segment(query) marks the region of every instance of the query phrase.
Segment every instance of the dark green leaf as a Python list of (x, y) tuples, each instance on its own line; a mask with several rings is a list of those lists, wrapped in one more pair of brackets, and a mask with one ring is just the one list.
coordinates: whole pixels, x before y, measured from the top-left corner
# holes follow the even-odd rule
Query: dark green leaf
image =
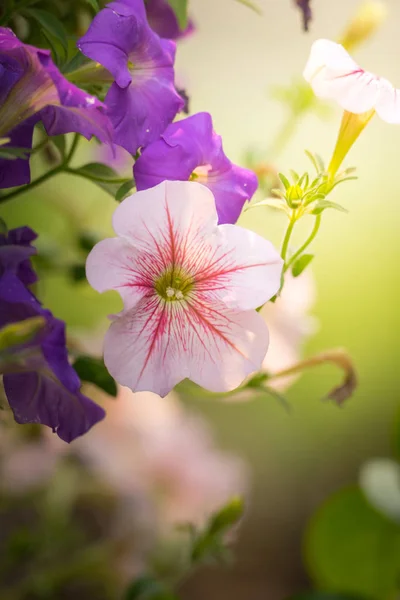
[(127, 197), (135, 185), (135, 183), (134, 179), (127, 181), (120, 186), (116, 193), (115, 198), (117, 202), (121, 202), (125, 197)]
[(85, 265), (83, 264), (75, 264), (77, 265), (72, 265), (69, 269), (69, 274), (71, 278), (74, 282), (80, 282), (86, 280), (86, 272)]
[(66, 57), (68, 50), (68, 41), (66, 32), (60, 20), (51, 13), (42, 9), (32, 8), (24, 10), (24, 14), (33, 18), (42, 26), (46, 33), (48, 33), (59, 42), (63, 49)]
[(50, 33), (42, 28), (41, 27), (41, 32), (47, 43), (51, 51), (53, 60), (60, 69), (62, 65), (66, 58), (66, 55), (64, 50), (62, 47)]
[(188, 0), (167, 0), (170, 5), (174, 11), (177, 18), (180, 30), (184, 30), (187, 26), (188, 20), (187, 7), (188, 9)]
[(315, 204), (313, 210), (310, 212), (315, 215), (321, 214), (324, 210), (325, 210), (329, 208), (335, 209), (341, 212), (347, 213), (349, 211), (343, 207), (339, 204), (331, 201), (325, 200), (320, 200)]
[(94, 384), (108, 394), (114, 397), (117, 395), (117, 387), (115, 382), (105, 367), (103, 359), (93, 357), (84, 355), (78, 358), (73, 365), (73, 366), (81, 380), (89, 382)]
[(84, 175), (91, 179), (95, 180), (99, 179), (102, 180), (106, 180), (118, 178), (118, 173), (114, 169), (107, 165), (102, 163), (89, 163), (85, 165), (74, 170), (76, 173)]
[(82, 52), (78, 51), (71, 59), (71, 60), (64, 65), (62, 71), (66, 74), (75, 71), (86, 63), (90, 62), (89, 60)]
[(78, 244), (80, 249), (86, 252), (90, 252), (94, 246), (99, 240), (98, 236), (91, 232), (83, 232), (79, 234), (78, 240)]
[(392, 597), (398, 588), (400, 568), (400, 528), (372, 508), (368, 503), (360, 489), (353, 487), (341, 491), (329, 499), (314, 516), (309, 527), (306, 540), (306, 559), (312, 577), (318, 587), (335, 591), (344, 590), (348, 593), (379, 599)]
[(309, 254), (303, 254), (300, 258), (295, 261), (292, 267), (292, 273), (294, 277), (298, 277), (305, 269), (310, 263), (313, 259), (315, 255)]

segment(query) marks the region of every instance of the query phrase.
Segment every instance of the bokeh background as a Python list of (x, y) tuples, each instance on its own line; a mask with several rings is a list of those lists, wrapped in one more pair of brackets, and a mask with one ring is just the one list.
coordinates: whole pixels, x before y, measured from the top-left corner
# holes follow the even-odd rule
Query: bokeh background
[[(236, 546), (237, 561), (233, 569), (206, 568), (185, 583), (181, 590), (184, 600), (280, 600), (309, 586), (302, 553), (304, 531), (311, 514), (334, 490), (357, 481), (360, 466), (369, 458), (391, 454), (390, 434), (399, 404), (400, 293), (399, 178), (400, 129), (374, 118), (346, 160), (346, 166), (356, 166), (359, 180), (338, 187), (333, 199), (348, 208), (348, 214), (327, 210), (313, 251), (317, 254), (312, 264), (317, 286), (317, 299), (313, 312), (321, 326), (304, 347), (304, 357), (332, 347), (346, 347), (355, 363), (360, 383), (354, 395), (342, 408), (321, 400), (340, 376), (334, 367), (324, 366), (304, 374), (287, 392), (290, 412), (270, 396), (243, 403), (231, 403), (201, 398), (182, 400), (211, 422), (220, 446), (244, 457), (251, 469), (252, 491)], [(190, 0), (190, 11), (198, 31), (178, 45), (177, 78), (189, 93), (191, 113), (203, 110), (212, 113), (216, 131), (222, 135), (228, 157), (242, 164), (249, 149), (265, 154), (288, 116), (285, 107), (271, 98), (270, 89), (276, 85), (288, 85), (294, 77), (300, 77), (313, 40), (323, 37), (336, 40), (359, 5), (359, 0), (313, 0), (314, 19), (308, 33), (302, 32), (300, 15), (289, 0), (256, 0), (263, 11), (262, 17), (232, 0)], [(72, 242), (75, 226), (107, 236), (115, 202), (89, 183), (62, 176), (5, 207), (1, 212), (10, 227), (29, 223), (40, 235), (37, 247), (66, 261), (74, 257)], [(107, 314), (119, 306), (113, 295), (98, 296), (82, 282), (72, 286), (63, 274), (52, 272), (42, 284), (41, 294), (45, 304), (67, 322), (73, 332), (91, 331), (95, 338)], [(310, 169), (303, 149), (311, 149), (329, 160), (340, 123), (340, 110), (333, 106), (331, 115), (324, 120), (310, 113), (302, 118), (290, 142), (279, 157), (267, 157), (281, 171)], [(400, 85), (400, 3), (396, 0), (386, 0), (389, 18), (369, 41), (357, 50), (357, 59), (365, 67)], [(242, 223), (280, 245), (286, 220), (266, 208), (258, 208), (245, 214)], [(302, 241), (309, 224), (307, 220), (293, 241)], [(94, 150), (84, 146), (78, 160)]]

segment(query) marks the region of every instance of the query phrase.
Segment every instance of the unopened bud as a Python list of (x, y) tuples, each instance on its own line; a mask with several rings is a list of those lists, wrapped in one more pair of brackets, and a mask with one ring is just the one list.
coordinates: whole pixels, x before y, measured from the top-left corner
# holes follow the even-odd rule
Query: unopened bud
[(357, 46), (361, 44), (366, 40), (370, 38), (381, 25), (387, 17), (387, 10), (386, 5), (378, 0), (366, 0), (358, 9), (353, 18), (348, 25), (343, 35), (339, 41), (349, 52)]

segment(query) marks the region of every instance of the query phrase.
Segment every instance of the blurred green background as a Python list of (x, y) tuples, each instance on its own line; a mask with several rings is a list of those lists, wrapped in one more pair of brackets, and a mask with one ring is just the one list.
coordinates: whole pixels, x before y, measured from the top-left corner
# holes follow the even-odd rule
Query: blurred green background
[[(367, 458), (391, 454), (390, 435), (399, 401), (400, 296), (399, 175), (400, 128), (388, 125), (374, 118), (346, 160), (346, 166), (356, 166), (359, 180), (339, 186), (332, 199), (349, 208), (348, 215), (327, 210), (314, 250), (313, 270), (317, 281), (317, 301), (314, 312), (321, 326), (304, 348), (305, 357), (332, 347), (346, 347), (355, 362), (360, 386), (343, 408), (320, 400), (341, 376), (334, 367), (322, 367), (306, 373), (287, 393), (291, 408), (289, 414), (275, 399), (267, 397), (246, 403), (222, 403), (206, 399), (186, 400), (210, 419), (222, 446), (243, 455), (252, 468), (253, 494), (238, 542), (238, 562), (234, 570), (208, 569), (184, 585), (183, 597), (194, 600), (281, 600), (291, 592), (309, 587), (301, 558), (303, 534), (308, 518), (329, 494), (343, 485), (357, 482), (359, 467)], [(178, 45), (177, 80), (189, 92), (191, 113), (205, 109), (213, 115), (215, 130), (222, 135), (225, 151), (232, 160), (242, 163), (247, 150), (266, 151), (285, 119), (285, 108), (268, 96), (271, 85), (288, 85), (294, 76), (300, 77), (312, 42), (321, 37), (336, 40), (359, 4), (359, 0), (313, 0), (314, 19), (309, 34), (301, 32), (299, 12), (294, 9), (291, 0), (256, 0), (264, 13), (261, 17), (233, 0), (191, 0), (190, 9), (198, 32)], [(107, 235), (110, 231), (110, 218), (115, 202), (88, 182), (61, 176), (30, 194), (19, 198), (0, 210), (9, 226), (28, 224), (42, 235), (38, 247), (58, 253), (63, 261), (75, 258), (73, 226)], [(43, 302), (70, 325), (72, 331), (98, 327), (109, 312), (118, 309), (118, 301), (111, 295), (100, 296), (81, 283), (71, 286), (62, 275), (52, 275), (40, 289)], [(281, 171), (309, 169), (304, 148), (317, 152), (329, 161), (340, 122), (340, 110), (334, 106), (331, 117), (324, 121), (313, 115), (305, 116), (284, 153), (272, 163)], [(399, 0), (386, 0), (390, 16), (374, 37), (357, 50), (357, 60), (365, 67), (400, 85), (400, 39), (398, 33), (400, 6)], [(241, 222), (280, 245), (286, 220), (263, 207), (246, 214)], [(302, 242), (308, 225), (307, 221), (295, 240)], [(83, 148), (76, 161), (83, 160), (89, 148)]]

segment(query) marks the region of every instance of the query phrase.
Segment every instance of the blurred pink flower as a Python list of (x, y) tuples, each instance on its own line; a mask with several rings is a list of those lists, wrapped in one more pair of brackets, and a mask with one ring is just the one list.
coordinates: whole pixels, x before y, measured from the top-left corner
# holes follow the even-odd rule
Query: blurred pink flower
[(385, 121), (389, 123), (400, 123), (400, 90), (395, 88), (387, 79), (375, 75), (368, 71), (363, 70), (351, 57), (342, 45), (329, 40), (321, 39), (313, 43), (309, 58), (303, 74), (305, 79), (310, 83), (315, 94), (321, 98), (336, 100), (343, 109), (351, 113), (359, 114), (374, 110)]
[(165, 401), (153, 393), (140, 393), (134, 394), (127, 389), (122, 389), (117, 399), (108, 405), (106, 420), (73, 445), (94, 472), (107, 481), (122, 497), (143, 498), (142, 505), (147, 505), (148, 517), (153, 521), (152, 528), (165, 533), (171, 532), (176, 524), (189, 522), (200, 526), (217, 509), (235, 495), (244, 493), (247, 487), (247, 474), (243, 461), (218, 450), (214, 445), (210, 430), (202, 419), (187, 412), (171, 394)]
[(136, 391), (152, 391), (164, 396), (178, 383), (187, 377), (200, 385), (217, 392), (235, 389), (251, 372), (259, 369), (268, 347), (268, 331), (264, 321), (254, 309), (266, 302), (279, 289), (282, 260), (270, 242), (250, 231), (234, 225), (217, 225), (217, 213), (213, 193), (206, 187), (193, 181), (165, 181), (154, 187), (137, 193), (122, 202), (114, 212), (113, 225), (118, 237), (103, 240), (94, 247), (87, 259), (87, 275), (89, 283), (99, 292), (115, 288), (124, 300), (124, 310), (115, 317), (105, 337), (104, 358), (107, 367), (117, 382)]
[[(289, 273), (285, 277), (285, 282), (281, 294), (275, 303), (268, 303), (261, 309), (261, 314), (268, 323), (270, 335), (270, 344), (268, 353), (263, 362), (262, 369), (271, 374), (293, 366), (300, 358), (301, 348), (306, 339), (317, 330), (317, 320), (308, 314), (315, 302), (316, 292), (312, 272), (309, 268), (296, 278)], [(298, 376), (291, 376), (269, 382), (269, 386), (279, 390), (285, 390)]]

